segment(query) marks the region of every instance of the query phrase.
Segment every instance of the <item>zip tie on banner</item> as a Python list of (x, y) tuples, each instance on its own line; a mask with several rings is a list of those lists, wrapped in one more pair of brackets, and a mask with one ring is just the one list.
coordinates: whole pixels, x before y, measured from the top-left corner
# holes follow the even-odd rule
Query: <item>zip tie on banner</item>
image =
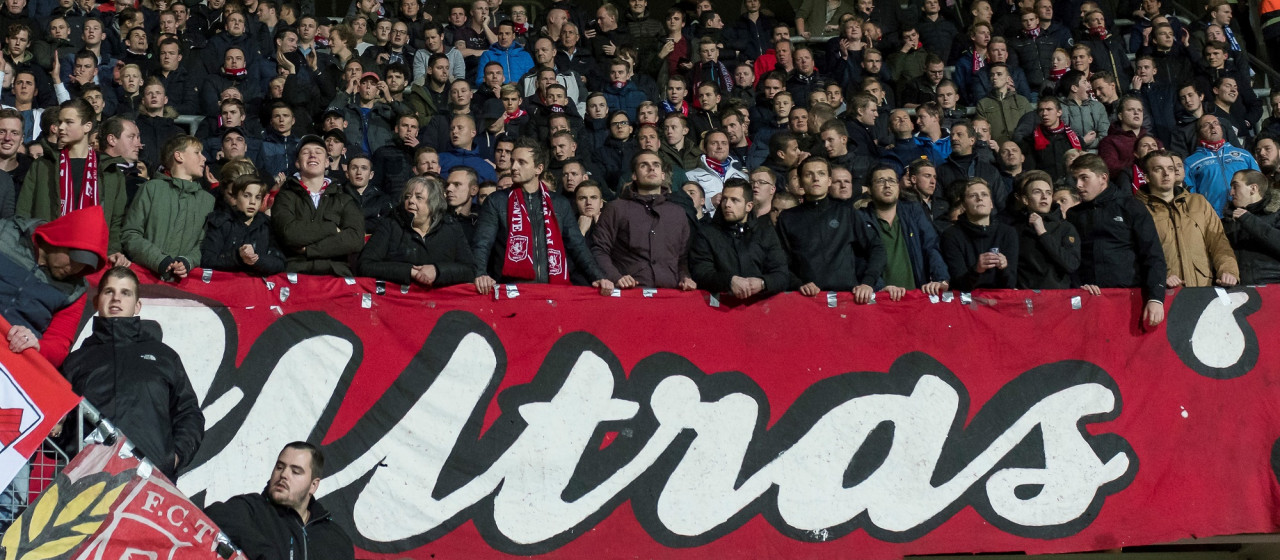
[(836, 292), (832, 291), (827, 293), (827, 308), (836, 308), (838, 304), (837, 296)]
[(382, 280), (377, 280), (375, 283), (375, 293), (378, 295), (385, 295), (386, 291), (386, 282)]
[(720, 308), (720, 299), (718, 293), (709, 293), (709, 303), (710, 307), (715, 308)]
[(656, 294), (657, 290), (656, 288), (643, 288), (642, 293), (643, 297), (648, 298), (652, 298)]

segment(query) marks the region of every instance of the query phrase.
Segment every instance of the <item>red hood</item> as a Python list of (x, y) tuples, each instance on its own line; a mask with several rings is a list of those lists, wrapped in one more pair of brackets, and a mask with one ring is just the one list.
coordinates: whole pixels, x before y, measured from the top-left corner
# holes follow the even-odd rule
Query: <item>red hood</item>
[(71, 212), (59, 218), (36, 227), (33, 236), (33, 240), (53, 246), (84, 250), (94, 253), (99, 259), (99, 265), (87, 274), (99, 271), (106, 266), (109, 233), (102, 206), (93, 206)]

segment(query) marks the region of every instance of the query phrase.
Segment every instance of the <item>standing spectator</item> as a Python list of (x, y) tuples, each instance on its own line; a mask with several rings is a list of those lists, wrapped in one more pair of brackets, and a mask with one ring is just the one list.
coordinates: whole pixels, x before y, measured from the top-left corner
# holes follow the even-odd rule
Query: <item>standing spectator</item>
[(1077, 158), (1069, 168), (1083, 201), (1067, 211), (1067, 219), (1076, 228), (1081, 240), (1081, 261), (1079, 279), (1084, 289), (1095, 295), (1100, 295), (1100, 288), (1141, 288), (1144, 301), (1141, 323), (1144, 328), (1154, 328), (1164, 321), (1164, 301), (1166, 289), (1167, 269), (1161, 244), (1151, 215), (1142, 203), (1109, 185), (1109, 175), (1105, 162), (1096, 154), (1086, 154)]
[(987, 68), (992, 84), (989, 94), (977, 101), (977, 114), (990, 123), (992, 140), (1002, 143), (1015, 138), (1015, 133), (1022, 118), (1034, 109), (1030, 101), (1015, 90), (1008, 66), (1002, 63), (994, 63)]
[[(1206, 109), (1204, 95), (1194, 83), (1187, 83), (1180, 86), (1177, 91), (1179, 104), (1181, 108), (1170, 148), (1174, 153), (1184, 158), (1195, 152), (1198, 147), (1198, 120), (1206, 114), (1213, 114), (1221, 119), (1226, 114), (1220, 113), (1215, 109)], [(1234, 127), (1224, 127), (1224, 137), (1228, 143), (1238, 147), (1242, 146)]]
[(979, 73), (991, 62), (988, 49), (992, 38), (992, 26), (988, 21), (978, 20), (971, 25), (968, 34), (971, 44), (970, 48), (964, 52), (956, 63), (953, 78), (955, 82), (963, 104), (969, 106), (975, 106), (980, 98), (975, 96), (975, 88)]
[(646, 101), (646, 96), (632, 80), (633, 70), (630, 62), (619, 58), (613, 58), (608, 65), (608, 83), (603, 89), (604, 98), (610, 111), (623, 111), (630, 120), (634, 120), (640, 104)]
[(128, 211), (122, 235), (124, 251), (134, 261), (166, 280), (175, 280), (184, 278), (201, 263), (201, 246), (206, 218), (214, 210), (215, 198), (198, 182), (205, 174), (205, 159), (201, 143), (196, 137), (188, 135), (179, 135), (167, 140), (161, 155), (168, 176), (160, 176), (145, 183)]
[(1151, 114), (1151, 130), (1164, 145), (1170, 145), (1176, 121), (1174, 115), (1176, 100), (1174, 87), (1167, 82), (1155, 80), (1158, 72), (1154, 59), (1149, 54), (1137, 57), (1135, 76), (1131, 79), (1130, 92), (1139, 96), (1147, 109)]
[(204, 419), (194, 390), (178, 353), (161, 341), (159, 325), (153, 321), (145, 321), (138, 317), (141, 307), (138, 277), (126, 267), (116, 267), (107, 271), (100, 280), (95, 305), (98, 315), (93, 318), (91, 334), (78, 349), (69, 354), (61, 370), (75, 393), (82, 396), (126, 435), (137, 450), (171, 480), (177, 480), (179, 470), (191, 463), (203, 439)]
[(1146, 134), (1143, 129), (1144, 109), (1142, 101), (1134, 96), (1127, 96), (1121, 99), (1118, 120), (1113, 124), (1099, 147), (1099, 154), (1107, 164), (1109, 170), (1113, 176), (1134, 163), (1133, 153), (1138, 137)]
[(917, 24), (921, 42), (927, 51), (945, 61), (953, 60), (952, 51), (956, 38), (959, 34), (959, 30), (954, 22), (941, 14), (941, 0), (923, 0), (920, 19)]
[(1245, 170), (1259, 170), (1258, 164), (1250, 153), (1227, 143), (1223, 135), (1223, 128), (1217, 117), (1212, 115), (1205, 115), (1198, 120), (1199, 148), (1185, 160), (1185, 183), (1189, 191), (1204, 196), (1220, 217), (1226, 208), (1230, 187), (1229, 183), (1235, 172)]
[(471, 281), (474, 277), (473, 257), (467, 238), (460, 225), (450, 218), (442, 184), (438, 179), (431, 177), (411, 177), (404, 186), (402, 203), (389, 218), (379, 222), (359, 257), (359, 270), (361, 274), (382, 280), (407, 285), (414, 283), (427, 287), (442, 287)]
[[(533, 57), (521, 46), (514, 43), (515, 38), (514, 25), (509, 21), (505, 21), (498, 24), (496, 31), (497, 40), (478, 58), (477, 67), (483, 69), (491, 62), (498, 62), (502, 67), (504, 79), (503, 84), (514, 82), (534, 67)], [(477, 76), (475, 83), (479, 84), (484, 76)]]
[(183, 133), (183, 129), (176, 124), (173, 119), (165, 116), (165, 111), (169, 104), (166, 87), (160, 79), (154, 76), (148, 79), (143, 89), (142, 102), (136, 120), (141, 140), (141, 160), (148, 170), (158, 170), (161, 162), (160, 149), (168, 139)]
[(578, 227), (568, 200), (551, 191), (541, 179), (547, 165), (547, 154), (540, 144), (528, 137), (516, 141), (512, 156), (513, 189), (496, 191), (486, 199), (476, 230), (473, 251), (475, 259), (475, 284), (479, 294), (488, 294), (498, 282), (524, 281), (541, 283), (568, 284), (572, 268), (579, 268), (603, 296), (610, 294), (615, 285), (604, 277)]
[(271, 234), (269, 217), (261, 212), (264, 200), (269, 188), (266, 182), (254, 174), (239, 176), (226, 187), (226, 192), (233, 202), (210, 213), (205, 223), (205, 233), (201, 248), (202, 267), (206, 268), (266, 276), (282, 272), (285, 267), (285, 259)]
[(1127, 48), (1122, 39), (1117, 35), (1113, 34), (1106, 24), (1106, 18), (1103, 12), (1095, 10), (1085, 15), (1085, 33), (1079, 40), (1075, 48), (1086, 47), (1093, 60), (1091, 66), (1094, 71), (1106, 71), (1120, 83), (1129, 84), (1132, 73), (1132, 65), (1129, 61)]
[(1142, 162), (1148, 179), (1145, 190), (1134, 195), (1151, 212), (1163, 249), (1168, 269), (1167, 287), (1207, 287), (1215, 284), (1227, 287), (1233, 286), (1238, 282), (1239, 272), (1235, 257), (1218, 216), (1203, 196), (1178, 188), (1176, 155), (1164, 150), (1158, 150), (1147, 155)]
[(1073, 70), (1066, 73), (1059, 83), (1059, 91), (1063, 98), (1064, 115), (1063, 119), (1067, 125), (1078, 133), (1084, 149), (1090, 150), (1097, 149), (1101, 140), (1107, 136), (1110, 123), (1106, 110), (1101, 103), (1092, 98), (1092, 89), (1090, 83), (1083, 72)]
[(106, 167), (99, 165), (99, 154), (91, 144), (92, 132), (96, 126), (93, 109), (85, 101), (77, 99), (62, 103), (57, 109), (58, 119), (57, 131), (58, 149), (50, 149), (32, 163), (18, 196), (16, 212), (18, 216), (35, 218), (48, 221), (86, 207), (101, 206), (109, 226), (108, 252), (111, 256), (111, 264), (123, 263), (122, 244), (127, 195), (124, 175), (114, 166)]
[(106, 251), (108, 228), (101, 208), (95, 206), (72, 211), (52, 221), (24, 218), (0, 219), (0, 255), (14, 264), (0, 269), (0, 315), (13, 326), (5, 335), (9, 350), (16, 353), (33, 347), (56, 367), (61, 366), (76, 335), (83, 310), (82, 299), (89, 287), (85, 277), (104, 268), (109, 263)]
[(686, 180), (698, 183), (706, 194), (705, 211), (709, 212), (713, 210), (715, 205), (715, 198), (721, 191), (725, 182), (735, 177), (745, 179), (748, 175), (740, 168), (742, 164), (732, 157), (729, 152), (729, 140), (726, 132), (715, 130), (708, 133), (703, 139), (703, 155), (699, 156), (700, 165), (686, 172)]
[(1081, 251), (1079, 237), (1073, 225), (1065, 220), (1063, 213), (1054, 207), (1054, 188), (1052, 178), (1044, 171), (1034, 170), (1027, 173), (1020, 181), (1019, 197), (1026, 209), (1026, 220), (1015, 221), (1019, 241), (1017, 285), (1018, 289), (1065, 289), (1073, 287), (1075, 275), (1080, 265)]
[(1223, 218), (1225, 233), (1235, 252), (1240, 272), (1240, 281), (1246, 285), (1272, 284), (1280, 283), (1280, 193), (1260, 171), (1237, 171), (1231, 183), (1233, 210)]
[[(376, 223), (380, 221), (391, 213), (395, 206), (393, 196), (372, 185), (371, 181), (374, 176), (372, 161), (367, 155), (358, 153), (349, 159), (345, 165), (345, 173), (339, 176), (339, 180), (344, 182), (343, 187), (356, 201), (361, 210), (365, 220), (365, 231), (372, 231)], [(330, 168), (325, 175), (335, 174)], [(406, 174), (405, 180), (412, 174)]]
[(781, 213), (777, 223), (779, 238), (788, 256), (793, 279), (792, 286), (808, 297), (816, 296), (822, 291), (853, 291), (857, 303), (869, 303), (878, 287), (883, 284), (882, 275), (886, 260), (885, 250), (873, 224), (849, 203), (833, 201), (828, 195), (831, 179), (830, 164), (822, 157), (810, 156), (799, 167), (800, 182), (805, 192), (805, 203)]
[(692, 278), (700, 288), (715, 293), (728, 293), (739, 299), (745, 299), (759, 295), (770, 296), (787, 288), (789, 280), (786, 257), (770, 224), (758, 220), (748, 186), (743, 179), (730, 179), (722, 192), (718, 210), (710, 225), (697, 228), (689, 257)]
[(987, 182), (994, 206), (992, 213), (997, 214), (1003, 212), (1012, 192), (1006, 187), (999, 171), (995, 166), (982, 160), (975, 153), (976, 138), (972, 121), (958, 121), (951, 130), (951, 153), (941, 162), (936, 165), (938, 181), (948, 199), (957, 198), (970, 178), (982, 178)]
[(327, 159), (324, 142), (319, 136), (307, 135), (300, 139), (296, 163), (298, 176), (288, 178), (276, 196), (272, 209), (272, 222), (273, 230), (287, 257), (286, 271), (313, 274), (326, 274), (338, 276), (354, 276), (348, 260), (362, 248), (365, 232), (363, 214), (357, 202), (341, 188), (329, 188), (332, 182), (325, 176)]
[(1048, 96), (1040, 99), (1037, 104), (1037, 113), (1039, 125), (1034, 128), (1023, 151), (1032, 155), (1028, 159), (1033, 168), (1047, 171), (1053, 176), (1063, 176), (1067, 173), (1066, 152), (1071, 149), (1082, 150), (1082, 144), (1075, 131), (1063, 122), (1060, 102), (1056, 97)]
[(965, 185), (962, 192), (963, 213), (956, 221), (954, 226), (941, 233), (941, 252), (947, 264), (953, 285), (957, 289), (966, 292), (981, 288), (1012, 288), (1016, 286), (1019, 249), (1017, 233), (1009, 226), (992, 219), (994, 208), (992, 192), (986, 181), (980, 178), (971, 178)]
[(879, 166), (872, 170), (869, 183), (871, 203), (862, 210), (875, 225), (886, 254), (886, 263), (883, 276), (887, 291), (895, 302), (907, 292), (918, 288), (928, 295), (938, 295), (949, 288), (950, 274), (938, 246), (938, 237), (929, 215), (922, 205), (900, 199), (901, 183), (896, 170), (888, 166)]
[(392, 201), (399, 200), (400, 190), (408, 179), (414, 175), (413, 168), (415, 164), (414, 156), (419, 145), (419, 137), (418, 119), (411, 114), (401, 114), (396, 117), (395, 135), (389, 143), (377, 149), (369, 159), (373, 173), (371, 184), (379, 191), (388, 195)]
[(831, 35), (837, 31), (839, 22), (844, 14), (854, 14), (854, 7), (844, 0), (803, 0), (796, 12), (795, 28), (797, 34), (807, 39), (813, 36)]
[(497, 177), (492, 165), (479, 155), (475, 145), (475, 140), (477, 132), (474, 119), (468, 115), (458, 115), (453, 117), (450, 129), (450, 140), (452, 149), (439, 154), (442, 175), (447, 175), (454, 166), (463, 165), (470, 167), (476, 171), (482, 181), (496, 181)]
[(633, 182), (621, 191), (617, 200), (611, 202), (603, 211), (593, 231), (592, 252), (605, 277), (622, 290), (636, 287), (663, 288), (678, 288), (685, 291), (697, 288), (688, 271), (687, 250), (691, 234), (689, 221), (680, 207), (669, 201), (668, 168), (655, 151), (642, 150), (633, 157), (631, 163)]

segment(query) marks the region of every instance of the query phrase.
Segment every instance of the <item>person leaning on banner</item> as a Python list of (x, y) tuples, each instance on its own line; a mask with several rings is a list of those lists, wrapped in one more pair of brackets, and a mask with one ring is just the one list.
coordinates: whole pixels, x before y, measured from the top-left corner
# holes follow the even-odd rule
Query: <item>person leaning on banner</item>
[(52, 221), (22, 218), (0, 219), (0, 315), (12, 325), (6, 336), (9, 348), (13, 353), (33, 348), (55, 366), (60, 366), (67, 355), (77, 330), (84, 306), (78, 304), (89, 288), (85, 276), (95, 273), (107, 265), (108, 228), (102, 207), (92, 206), (70, 212)]
[(513, 188), (495, 192), (486, 199), (476, 230), (473, 245), (475, 264), (475, 284), (479, 294), (488, 294), (498, 282), (530, 282), (568, 285), (571, 267), (579, 267), (602, 295), (611, 295), (614, 285), (601, 272), (589, 247), (580, 232), (570, 204), (563, 196), (551, 191), (541, 179), (547, 165), (548, 156), (541, 144), (530, 138), (520, 138), (516, 143), (512, 155)]
[(294, 442), (286, 445), (279, 455), (267, 485), (261, 493), (235, 496), (225, 502), (210, 504), (204, 511), (250, 560), (339, 560), (354, 559), (354, 547), (349, 537), (314, 496), (324, 472), (324, 456), (316, 447), (306, 442)]
[(114, 267), (104, 273), (99, 283), (95, 305), (98, 315), (92, 319), (92, 333), (78, 349), (70, 353), (61, 370), (75, 393), (81, 395), (130, 440), (143, 458), (148, 459), (171, 480), (175, 480), (180, 469), (190, 463), (203, 439), (204, 417), (180, 356), (162, 341), (159, 323), (140, 319), (139, 281), (135, 273), (124, 267)]
[(1053, 202), (1055, 190), (1052, 179), (1048, 173), (1040, 170), (1033, 170), (1024, 174), (1019, 183), (1018, 196), (1026, 211), (1013, 221), (1020, 240), (1017, 267), (1017, 288), (1022, 289), (1067, 289), (1073, 287), (1074, 276), (1080, 265), (1080, 243), (1078, 234)]
[(1167, 272), (1163, 249), (1151, 215), (1142, 203), (1110, 186), (1107, 166), (1100, 156), (1093, 154), (1080, 155), (1071, 165), (1070, 171), (1083, 201), (1068, 210), (1067, 219), (1076, 228), (1081, 240), (1081, 261), (1079, 279), (1084, 289), (1098, 296), (1101, 288), (1141, 288), (1145, 303), (1142, 315), (1142, 325), (1153, 328), (1163, 322)]
[(693, 279), (700, 288), (715, 293), (731, 293), (735, 298), (744, 299), (758, 295), (770, 296), (786, 289), (789, 279), (786, 256), (768, 219), (754, 217), (751, 190), (745, 179), (729, 178), (724, 184), (717, 213), (710, 223), (697, 228), (689, 255), (689, 267)]
[(782, 245), (788, 256), (792, 276), (791, 285), (807, 296), (816, 296), (822, 291), (853, 291), (856, 303), (869, 303), (875, 291), (882, 283), (881, 277), (886, 261), (885, 250), (871, 222), (846, 201), (834, 201), (828, 196), (831, 180), (829, 161), (819, 156), (810, 156), (801, 163), (798, 171), (805, 194), (805, 201), (798, 206), (782, 211), (777, 220), (777, 231)]
[(689, 276), (687, 256), (691, 233), (691, 223), (682, 208), (670, 200), (671, 190), (668, 184), (669, 167), (655, 151), (641, 150), (631, 157), (632, 182), (603, 210), (592, 234), (592, 251), (601, 270), (620, 290), (637, 287), (677, 289), (684, 291), (696, 290), (696, 284)]
[(1142, 161), (1148, 182), (1135, 196), (1151, 213), (1162, 245), (1168, 270), (1167, 287), (1204, 287), (1216, 285), (1228, 287), (1238, 284), (1239, 271), (1234, 253), (1224, 233), (1223, 226), (1214, 209), (1204, 197), (1177, 187), (1177, 156), (1167, 150), (1157, 150), (1148, 154)]
[(950, 288), (950, 274), (939, 248), (938, 235), (926, 208), (917, 203), (900, 200), (901, 180), (895, 167), (883, 165), (870, 170), (870, 203), (862, 209), (875, 226), (886, 253), (884, 277), (887, 291), (893, 300), (898, 300), (908, 291), (918, 288), (928, 295), (938, 295)]
[(970, 177), (959, 191), (963, 212), (955, 221), (955, 225), (941, 234), (940, 248), (951, 275), (953, 288), (966, 292), (982, 288), (991, 289), (1011, 289), (1016, 286), (1019, 249), (1018, 236), (1012, 227), (993, 219), (995, 205), (990, 185), (981, 177)]
[(307, 135), (300, 138), (296, 161), (298, 174), (287, 179), (279, 191), (271, 208), (272, 228), (287, 257), (286, 271), (310, 274), (354, 275), (348, 262), (350, 256), (361, 251), (365, 234), (365, 218), (358, 202), (347, 192), (335, 185), (325, 176), (327, 156), (323, 139), (315, 135)]
[(412, 178), (404, 185), (401, 204), (388, 218), (378, 222), (358, 260), (358, 267), (361, 275), (404, 285), (415, 283), (428, 287), (442, 287), (471, 281), (474, 277), (474, 267), (471, 249), (461, 225), (448, 216), (448, 205), (440, 179), (434, 176)]
[(1273, 187), (1265, 175), (1259, 171), (1246, 170), (1235, 173), (1231, 183), (1231, 197), (1233, 209), (1223, 218), (1223, 226), (1227, 237), (1235, 251), (1240, 273), (1240, 281), (1247, 285), (1271, 284), (1280, 283), (1280, 189)]

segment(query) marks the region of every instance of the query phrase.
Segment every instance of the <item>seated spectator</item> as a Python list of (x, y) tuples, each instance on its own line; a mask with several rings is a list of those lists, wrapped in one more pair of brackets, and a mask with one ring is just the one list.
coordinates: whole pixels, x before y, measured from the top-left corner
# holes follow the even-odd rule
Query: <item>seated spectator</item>
[(1167, 287), (1204, 287), (1216, 284), (1228, 287), (1238, 284), (1239, 271), (1234, 254), (1225, 235), (1221, 221), (1204, 197), (1177, 187), (1176, 155), (1164, 150), (1158, 150), (1147, 155), (1142, 162), (1148, 179), (1145, 190), (1134, 195), (1151, 213), (1162, 245), (1168, 270)]
[(632, 80), (634, 72), (631, 63), (618, 57), (608, 63), (608, 84), (603, 89), (604, 98), (610, 111), (623, 111), (629, 120), (635, 120), (637, 116), (637, 111), (640, 104), (646, 101), (646, 95)]
[(81, 346), (68, 356), (61, 370), (74, 392), (82, 396), (126, 435), (141, 456), (146, 458), (171, 480), (177, 480), (179, 470), (190, 464), (200, 446), (204, 433), (204, 417), (194, 390), (178, 353), (162, 342), (159, 324), (138, 317), (141, 307), (138, 277), (127, 268), (117, 267), (107, 271), (99, 282), (91, 333)]
[(699, 158), (700, 164), (695, 168), (687, 171), (686, 180), (697, 183), (705, 194), (709, 194), (701, 208), (704, 212), (714, 211), (715, 197), (722, 191), (725, 181), (734, 178), (746, 179), (748, 175), (739, 167), (741, 163), (730, 155), (730, 148), (728, 136), (724, 131), (714, 130), (703, 136), (702, 149), (703, 153)]
[(771, 225), (756, 219), (748, 186), (744, 179), (731, 179), (725, 184), (717, 214), (710, 224), (697, 229), (689, 257), (692, 278), (700, 288), (715, 293), (730, 294), (737, 299), (746, 299), (759, 295), (770, 296), (787, 288), (789, 280), (786, 256)]
[(512, 154), (513, 189), (496, 191), (486, 199), (476, 231), (473, 247), (475, 261), (475, 284), (479, 294), (488, 294), (498, 282), (527, 281), (541, 283), (568, 284), (572, 268), (580, 268), (602, 295), (612, 294), (613, 282), (604, 277), (578, 228), (568, 201), (550, 190), (540, 179), (547, 166), (547, 154), (541, 144), (529, 138), (518, 139)]
[(272, 208), (272, 220), (273, 230), (287, 257), (286, 271), (353, 277), (349, 260), (362, 248), (365, 232), (363, 214), (357, 202), (346, 192), (339, 188), (330, 189), (330, 180), (324, 176), (326, 155), (323, 141), (319, 136), (307, 135), (300, 139), (296, 163), (298, 175), (287, 179), (276, 196)]
[(261, 212), (264, 200), (269, 188), (266, 182), (255, 174), (240, 175), (228, 185), (225, 192), (232, 200), (232, 204), (221, 206), (209, 215), (205, 223), (205, 233), (201, 248), (202, 267), (211, 269), (265, 276), (282, 272), (285, 267), (285, 260), (270, 231), (270, 218)]
[(1220, 217), (1225, 209), (1230, 189), (1229, 183), (1234, 172), (1245, 170), (1259, 170), (1259, 166), (1250, 153), (1227, 143), (1224, 137), (1223, 128), (1218, 118), (1213, 115), (1205, 115), (1198, 120), (1199, 148), (1185, 160), (1185, 184), (1191, 192), (1205, 196), (1217, 213)]
[(474, 275), (473, 257), (469, 243), (461, 227), (448, 217), (448, 209), (440, 179), (432, 177), (412, 177), (405, 184), (402, 203), (389, 218), (378, 223), (359, 257), (358, 265), (360, 274), (404, 285), (415, 283), (425, 287), (441, 287), (473, 281)]
[(1017, 288), (1022, 289), (1065, 289), (1073, 287), (1073, 278), (1080, 265), (1080, 244), (1078, 235), (1073, 225), (1065, 220), (1063, 213), (1054, 207), (1054, 186), (1051, 178), (1046, 172), (1034, 170), (1027, 173), (1020, 179), (1018, 196), (1026, 210), (1026, 218), (1014, 221), (1018, 235)]
[(823, 158), (811, 155), (799, 167), (800, 182), (805, 192), (805, 203), (780, 213), (777, 222), (778, 232), (781, 243), (788, 256), (793, 288), (798, 288), (803, 295), (813, 297), (824, 291), (853, 291), (857, 303), (869, 303), (874, 293), (882, 284), (881, 276), (886, 262), (885, 251), (873, 224), (851, 204), (832, 201), (828, 196), (831, 179), (830, 164)]
[(968, 292), (977, 289), (1008, 289), (1016, 287), (1019, 252), (1018, 236), (1012, 227), (991, 219), (995, 211), (990, 186), (982, 178), (971, 178), (965, 185), (961, 194), (963, 212), (953, 226), (942, 233), (940, 245), (943, 257), (947, 264), (953, 287), (958, 290)]
[(1246, 285), (1252, 285), (1280, 283), (1280, 193), (1260, 171), (1236, 171), (1231, 184), (1233, 210), (1223, 218), (1224, 231), (1235, 252), (1240, 272), (1240, 281)]
[(919, 289), (928, 295), (937, 295), (949, 289), (950, 273), (938, 247), (938, 237), (930, 217), (921, 205), (900, 199), (901, 185), (896, 169), (888, 166), (879, 166), (872, 171), (869, 183), (871, 203), (862, 210), (875, 225), (886, 254), (886, 263), (883, 276), (887, 291), (893, 300), (899, 300), (907, 291)]
[(88, 288), (86, 277), (107, 266), (107, 226), (101, 207), (92, 206), (70, 212), (52, 221), (17, 217), (0, 220), (0, 294), (0, 315), (13, 326), (5, 334), (10, 352), (34, 348), (56, 367), (62, 364), (76, 335), (83, 310), (82, 299)]
[[(489, 62), (493, 61), (501, 64), (504, 78), (503, 84), (514, 82), (535, 66), (531, 56), (521, 45), (515, 44), (515, 37), (514, 24), (509, 21), (503, 21), (498, 23), (495, 31), (497, 40), (479, 57), (476, 67), (484, 69)], [(476, 83), (480, 84), (484, 76), (477, 76)]]
[(696, 283), (690, 278), (686, 253), (691, 235), (689, 220), (682, 209), (668, 199), (670, 192), (668, 179), (669, 169), (655, 151), (642, 150), (632, 158), (632, 181), (602, 213), (593, 233), (592, 252), (605, 277), (622, 290), (636, 287), (659, 288), (678, 288), (684, 291), (696, 289)]
[(1084, 289), (1095, 295), (1100, 294), (1100, 288), (1142, 288), (1142, 296), (1145, 302), (1140, 324), (1146, 328), (1154, 328), (1164, 321), (1164, 300), (1166, 288), (1167, 269), (1163, 250), (1151, 215), (1142, 203), (1109, 185), (1109, 175), (1105, 162), (1096, 154), (1084, 154), (1072, 163), (1070, 170), (1082, 199), (1081, 203), (1068, 210), (1067, 219), (1076, 228), (1081, 240), (1081, 261), (1079, 279)]
[(111, 264), (125, 264), (122, 248), (122, 233), (127, 201), (127, 194), (124, 175), (114, 166), (99, 166), (100, 156), (91, 143), (92, 133), (96, 126), (93, 109), (84, 100), (71, 100), (58, 105), (57, 148), (49, 150), (32, 162), (18, 195), (16, 212), (18, 216), (50, 221), (76, 210), (93, 206), (102, 206), (109, 228), (108, 252), (111, 256)]
[(163, 164), (168, 173), (151, 180), (144, 184), (130, 208), (123, 229), (123, 248), (129, 258), (166, 280), (184, 279), (194, 268), (201, 266), (201, 245), (206, 217), (214, 210), (215, 198), (198, 182), (205, 174), (205, 160), (201, 143), (195, 136), (179, 135), (167, 141), (161, 153)]

